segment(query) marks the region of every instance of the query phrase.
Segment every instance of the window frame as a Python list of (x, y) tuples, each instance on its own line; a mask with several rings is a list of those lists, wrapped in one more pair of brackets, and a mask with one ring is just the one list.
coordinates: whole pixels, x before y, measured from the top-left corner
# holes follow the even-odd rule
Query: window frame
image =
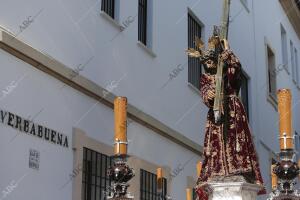
[(196, 189), (194, 186), (192, 189), (192, 200), (197, 200), (198, 195), (197, 194)]
[[(188, 85), (198, 92), (200, 92), (200, 78), (202, 74), (204, 71), (203, 67), (200, 62), (198, 58), (194, 58), (188, 57), (187, 66), (188, 64)], [(188, 48), (193, 48), (195, 47), (194, 42), (196, 36), (194, 33), (190, 34), (190, 30), (195, 30), (194, 27), (190, 27), (190, 18), (193, 20), (194, 24), (198, 25), (200, 29), (198, 36), (200, 38), (204, 41), (205, 40), (204, 35), (204, 25), (199, 19), (193, 12), (190, 8), (188, 8), (187, 17), (187, 44)], [(199, 72), (198, 76), (195, 76), (194, 73), (192, 73), (192, 68), (195, 68), (193, 72), (194, 72), (195, 72), (196, 69), (198, 73)], [(194, 38), (190, 38), (192, 34)], [(196, 68), (200, 67), (199, 68), (199, 69)]]
[[(146, 170), (142, 168), (140, 168), (140, 200), (158, 200), (162, 199), (159, 197), (166, 197), (168, 189), (167, 188), (167, 179), (163, 177), (162, 180), (162, 191), (161, 196), (159, 196), (160, 194), (157, 190), (157, 175)], [(151, 184), (150, 185), (148, 188), (147, 184)], [(147, 189), (150, 189), (150, 191), (147, 191)], [(146, 185), (145, 186), (145, 187), (142, 186)], [(146, 174), (146, 178), (145, 176)]]
[(295, 61), (295, 52), (294, 48), (295, 50), (294, 44), (292, 40), (290, 40), (290, 58), (291, 66), (292, 70), (291, 68), (292, 78), (293, 82), (297, 85), (297, 76), (299, 76), (295, 73), (297, 72), (295, 64), (296, 64)]
[(148, 46), (148, 2), (149, 4), (148, 0), (138, 0), (138, 41), (146, 46)]
[(294, 147), (297, 153), (298, 152), (297, 156), (296, 154), (296, 159), (297, 161), (300, 160), (300, 136), (297, 131), (295, 131), (294, 136), (295, 136), (294, 139), (295, 143), (295, 147)]
[(298, 58), (299, 60), (298, 55), (299, 57), (298, 52), (298, 51), (296, 47), (294, 47), (294, 60), (295, 64), (294, 62), (295, 68), (295, 72), (296, 84), (299, 88), (300, 83), (299, 70), (299, 62)]
[[(73, 128), (72, 141), (72, 148), (74, 153), (73, 162), (73, 169), (77, 169), (79, 165), (83, 168), (84, 147), (103, 154), (110, 156), (114, 155), (114, 152), (113, 147), (103, 143), (88, 136), (87, 136), (85, 132), (78, 128)], [(72, 195), (74, 200), (82, 200), (83, 198), (84, 193), (82, 187), (83, 189), (83, 183), (82, 185), (83, 179), (83, 169), (79, 169), (76, 175), (76, 176), (72, 178)]]
[[(72, 149), (74, 154), (73, 161), (73, 169), (77, 169), (82, 164), (83, 158), (83, 148), (85, 147), (109, 156), (114, 156), (114, 149), (112, 145), (108, 145), (88, 136), (85, 132), (78, 128), (73, 128), (72, 141)], [(135, 172), (135, 179), (130, 182), (130, 188), (135, 189), (136, 191), (139, 191), (140, 184), (138, 180), (140, 180), (140, 174), (138, 173), (140, 169), (143, 169), (156, 174), (157, 167), (162, 167), (150, 162), (146, 161), (143, 159), (132, 155), (128, 159), (128, 163), (130, 167), (132, 167)], [(72, 192), (73, 200), (82, 200), (82, 194), (83, 196), (82, 187), (82, 170), (78, 170), (78, 174), (72, 179)], [(163, 172), (167, 175), (171, 173), (171, 167), (167, 166), (163, 166)], [(140, 194), (138, 192), (134, 194), (136, 199), (140, 199)], [(168, 182), (172, 181), (171, 180), (171, 176), (166, 176)], [(167, 191), (171, 190), (170, 183), (167, 186)], [(66, 175), (66, 179), (70, 176)]]
[[(137, 16), (138, 20), (138, 32), (137, 45), (142, 49), (149, 55), (153, 58), (154, 58), (157, 56), (154, 51), (153, 29), (153, 13), (154, 1), (152, 0), (139, 0), (138, 3), (138, 12)], [(145, 22), (144, 23), (145, 29), (143, 32), (145, 36), (145, 39), (141, 38), (142, 34), (142, 31), (141, 26), (142, 28), (141, 19), (142, 21), (141, 14), (140, 3), (141, 1), (145, 1), (146, 2), (146, 6), (145, 10), (146, 10)]]
[[(82, 200), (104, 200), (106, 199), (104, 195), (107, 188), (108, 187), (110, 187), (111, 183), (108, 176), (107, 175), (107, 171), (109, 167), (113, 164), (113, 160), (112, 157), (97, 151), (91, 149), (86, 147), (83, 147), (83, 155), (82, 178), (82, 189), (84, 188), (83, 194), (82, 195), (83, 199)], [(89, 191), (94, 191), (94, 198), (92, 199), (92, 194), (87, 192), (89, 188)], [(104, 157), (105, 162), (104, 166), (104, 170), (102, 169), (103, 165), (102, 161)], [(98, 177), (98, 174), (98, 164), (100, 165), (100, 173)], [(99, 193), (100, 197), (97, 199), (97, 189), (99, 189)], [(91, 160), (88, 160), (88, 154), (90, 154)], [(88, 172), (88, 168), (92, 169), (91, 170), (88, 174), (87, 172)], [(99, 164), (98, 162), (99, 156), (101, 161)], [(88, 167), (89, 162), (92, 166)], [(96, 162), (94, 168), (93, 166), (94, 162)], [(101, 186), (104, 181), (104, 187)], [(100, 181), (100, 182), (98, 186), (98, 181)], [(94, 187), (94, 190), (91, 189)], [(92, 159), (95, 158), (95, 160)], [(94, 179), (94, 184), (93, 182)]]
[[(116, 18), (116, 0), (101, 0), (101, 11), (105, 13), (113, 19), (115, 20)], [(111, 5), (107, 5), (108, 2), (111, 2), (108, 4), (113, 4)], [(114, 8), (111, 8), (112, 7)]]
[(247, 115), (248, 122), (250, 123), (250, 108), (249, 93), (249, 84), (250, 78), (248, 74), (242, 69), (241, 71), (241, 75), (245, 78), (246, 82), (246, 100), (247, 102), (245, 106), (244, 101), (242, 95), (242, 82), (241, 85), (239, 93), (239, 96), (242, 102), (245, 109), (245, 111)]
[[(276, 94), (277, 90), (277, 84), (276, 67), (276, 51), (275, 51), (265, 37), (265, 57), (266, 73), (266, 77), (267, 91), (266, 89), (267, 95), (267, 101), (271, 103), (271, 104), (277, 112), (277, 98)], [(269, 68), (269, 53), (268, 55), (269, 49), (273, 55), (273, 72), (275, 75), (275, 87), (274, 94), (272, 94), (272, 90), (270, 93), (270, 76), (271, 74)]]
[(288, 74), (290, 73), (289, 68), (289, 63), (288, 46), (288, 42), (287, 33), (284, 26), (281, 24), (280, 24), (281, 40), (281, 47), (282, 61), (282, 65), (284, 69), (285, 69)]

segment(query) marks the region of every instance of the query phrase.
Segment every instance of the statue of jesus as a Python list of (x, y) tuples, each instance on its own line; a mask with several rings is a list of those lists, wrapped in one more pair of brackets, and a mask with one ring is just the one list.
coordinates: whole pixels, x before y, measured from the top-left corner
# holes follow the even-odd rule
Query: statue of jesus
[[(188, 52), (189, 56), (194, 57), (198, 57), (206, 72), (201, 75), (200, 84), (200, 93), (204, 103), (209, 108), (205, 130), (204, 149), (204, 159), (201, 173), (198, 179), (196, 189), (199, 199), (208, 199), (208, 194), (205, 188), (206, 183), (221, 177), (242, 176), (247, 182), (257, 184), (262, 186), (263, 182), (255, 149), (250, 131), (246, 113), (242, 103), (238, 96), (241, 83), (241, 65), (239, 60), (230, 49), (223, 50), (218, 56), (212, 47), (217, 44), (212, 36), (209, 41), (209, 49), (205, 51), (198, 50), (198, 52), (193, 49)], [(213, 108), (215, 95), (216, 82), (215, 77), (217, 70), (218, 59), (222, 59), (224, 63), (223, 86), (223, 102), (221, 112), (221, 117), (219, 121), (215, 120)], [(262, 189), (258, 194), (264, 194), (266, 190)]]

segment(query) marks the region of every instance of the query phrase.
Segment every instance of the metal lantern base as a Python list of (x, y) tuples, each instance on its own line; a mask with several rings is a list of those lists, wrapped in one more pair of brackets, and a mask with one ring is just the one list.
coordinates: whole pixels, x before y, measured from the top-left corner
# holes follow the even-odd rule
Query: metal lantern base
[(112, 200), (112, 199), (117, 200), (130, 200), (134, 199), (134, 195), (133, 197), (127, 190), (129, 186), (128, 182), (134, 177), (134, 173), (133, 169), (128, 166), (126, 162), (127, 162), (128, 155), (116, 155), (114, 158), (113, 162), (113, 166), (109, 168), (107, 172), (109, 177), (112, 182), (112, 185), (107, 193), (107, 199)]
[(297, 176), (298, 176), (300, 170), (296, 162), (293, 161), (295, 156), (295, 152), (291, 149), (287, 149), (283, 150), (278, 154), (280, 158), (280, 161), (276, 163), (276, 165), (273, 172), (275, 173), (279, 180), (278, 182), (277, 189), (270, 194), (268, 200), (283, 200), (287, 199), (292, 200), (299, 200), (300, 198), (300, 191), (299, 191), (295, 188)]
[(299, 200), (300, 198), (300, 193), (296, 191), (294, 192), (289, 194), (285, 194), (278, 191), (275, 191), (271, 193), (268, 199), (269, 200), (288, 200), (286, 199), (291, 200)]

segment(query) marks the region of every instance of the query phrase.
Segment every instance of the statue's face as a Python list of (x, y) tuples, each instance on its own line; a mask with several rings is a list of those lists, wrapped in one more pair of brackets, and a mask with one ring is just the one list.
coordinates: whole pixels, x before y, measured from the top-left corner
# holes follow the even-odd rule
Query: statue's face
[(210, 69), (217, 68), (217, 66), (216, 62), (212, 59), (209, 59), (205, 61), (204, 64), (204, 66), (205, 64), (207, 68)]
[(212, 59), (208, 59), (202, 63), (206, 72), (207, 73), (212, 74), (216, 74), (217, 70), (217, 61), (215, 59), (211, 58)]

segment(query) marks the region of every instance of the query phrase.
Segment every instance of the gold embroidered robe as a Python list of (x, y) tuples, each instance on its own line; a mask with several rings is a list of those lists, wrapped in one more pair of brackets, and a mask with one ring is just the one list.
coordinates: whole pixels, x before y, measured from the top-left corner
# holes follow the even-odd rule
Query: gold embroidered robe
[[(215, 75), (207, 73), (202, 74), (200, 82), (200, 90), (203, 101), (209, 109), (206, 122), (204, 146), (204, 159), (201, 173), (197, 183), (197, 192), (200, 198), (201, 194), (203, 196), (199, 199), (204, 199), (205, 193), (202, 186), (216, 176), (222, 176), (241, 175), (251, 182), (261, 185), (263, 185), (263, 182), (256, 153), (248, 123), (247, 116), (244, 108), (237, 94), (240, 88), (241, 80), (241, 65), (237, 57), (233, 54), (231, 50), (226, 50), (221, 54), (226, 66), (224, 69), (225, 76), (224, 81), (224, 89), (227, 109), (224, 108), (222, 112), (222, 122), (217, 124), (214, 121), (213, 105), (214, 99), (208, 94), (215, 93)], [(227, 118), (226, 134), (224, 134), (224, 120), (226, 116)], [(263, 189), (260, 193), (266, 193)], [(224, 115), (224, 109), (226, 113)]]

